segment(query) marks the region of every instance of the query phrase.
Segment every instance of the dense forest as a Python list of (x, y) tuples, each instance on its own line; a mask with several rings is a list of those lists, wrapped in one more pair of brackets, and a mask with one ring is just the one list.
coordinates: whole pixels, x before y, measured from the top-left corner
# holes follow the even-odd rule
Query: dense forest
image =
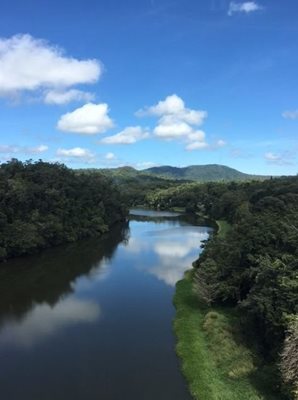
[(280, 364), (284, 379), (297, 395), (298, 385), (297, 367), (298, 355), (298, 326), (297, 322), (298, 308), (298, 177), (290, 177), (267, 180), (263, 182), (188, 184), (148, 193), (146, 199), (147, 205), (160, 209), (167, 209), (177, 207), (185, 207), (187, 211), (219, 221), (221, 231), (205, 243), (202, 255), (194, 264), (196, 271), (194, 281), (194, 288), (200, 300), (206, 303), (232, 307), (239, 311), (242, 326), (248, 341), (254, 344), (267, 360)]
[(118, 167), (120, 168), (100, 169), (81, 169), (74, 171), (78, 174), (97, 175), (95, 174), (103, 175), (112, 180), (117, 187), (121, 194), (123, 201), (130, 206), (138, 206), (146, 203), (146, 197), (148, 193), (153, 192), (159, 189), (165, 189), (176, 186), (182, 183), (175, 180), (162, 177), (155, 176), (144, 171), (138, 171), (131, 167)]
[(184, 167), (177, 167), (167, 166), (153, 167), (142, 171), (156, 176), (167, 178), (181, 180), (190, 180), (199, 182), (226, 181), (237, 181), (260, 180), (268, 179), (268, 176), (252, 175), (246, 174), (239, 171), (235, 169), (222, 165), (216, 164), (209, 164), (205, 165), (195, 165)]
[(75, 173), (63, 165), (43, 162), (22, 162), (15, 159), (0, 165), (0, 260), (15, 256), (32, 253), (40, 249), (60, 244), (66, 242), (72, 242), (82, 238), (100, 235), (108, 231), (113, 224), (125, 218), (127, 210), (119, 191), (109, 178), (101, 174), (84, 175)]

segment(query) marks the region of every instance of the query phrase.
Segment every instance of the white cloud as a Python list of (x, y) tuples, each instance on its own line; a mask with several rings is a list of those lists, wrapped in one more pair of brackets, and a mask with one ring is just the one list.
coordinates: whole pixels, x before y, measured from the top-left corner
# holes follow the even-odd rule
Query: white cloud
[(164, 124), (168, 124), (172, 123), (176, 120), (182, 121), (192, 125), (201, 125), (204, 121), (207, 116), (207, 112), (199, 110), (194, 110), (186, 108), (184, 101), (180, 97), (175, 94), (168, 96), (165, 100), (159, 101), (156, 105), (142, 109), (137, 112), (137, 116), (141, 116), (150, 115), (163, 117), (162, 121)]
[(232, 1), (229, 6), (228, 15), (231, 16), (235, 13), (244, 13), (248, 14), (262, 9), (263, 7), (261, 6), (257, 3), (253, 1), (243, 2), (245, 3), (239, 3)]
[(83, 161), (87, 163), (91, 163), (95, 162), (95, 154), (93, 153), (89, 150), (84, 148), (76, 147), (75, 148), (67, 149), (60, 148), (56, 151), (56, 155), (59, 157), (68, 161)]
[(174, 94), (170, 96), (169, 96), (164, 100), (158, 102), (156, 105), (142, 109), (137, 112), (137, 114), (141, 116), (144, 115), (154, 115), (161, 116), (167, 114), (176, 114), (183, 111), (185, 107), (184, 104), (183, 100), (178, 96)]
[(180, 121), (176, 120), (178, 121), (172, 121), (172, 123), (166, 123), (162, 122), (156, 126), (154, 130), (154, 134), (160, 138), (168, 139), (172, 139), (179, 138), (191, 135), (193, 131), (191, 126), (188, 124), (184, 122)]
[(205, 134), (202, 130), (197, 130), (197, 126), (202, 125), (207, 116), (207, 112), (205, 111), (186, 108), (183, 100), (175, 94), (169, 96), (164, 100), (160, 101), (155, 105), (142, 109), (137, 112), (137, 116), (157, 116), (158, 120), (157, 124), (153, 131), (154, 134), (157, 138), (165, 140), (179, 140), (187, 143), (186, 149), (191, 150), (209, 147), (205, 141)]
[(291, 111), (287, 111), (283, 112), (282, 116), (287, 119), (291, 119), (294, 120), (298, 119), (298, 110), (293, 110)]
[(275, 162), (281, 160), (281, 156), (277, 154), (270, 152), (269, 152), (265, 154), (265, 158), (266, 160)]
[(102, 67), (99, 61), (95, 60), (79, 60), (65, 55), (64, 51), (58, 47), (50, 44), (44, 40), (37, 39), (27, 34), (25, 35), (16, 35), (9, 38), (0, 38), (0, 95), (5, 96), (13, 96), (23, 91), (50, 90), (62, 90), (78, 84), (86, 84), (95, 83), (99, 78), (102, 72)]
[(58, 121), (57, 128), (62, 131), (66, 132), (70, 132), (82, 134), (93, 135), (98, 133), (102, 133), (113, 127), (113, 123), (112, 119), (108, 115), (109, 110), (107, 104), (103, 103), (101, 104), (87, 103), (81, 107), (74, 110), (61, 116), (60, 120)]
[(198, 131), (189, 136), (189, 143), (186, 147), (186, 150), (190, 151), (197, 150), (207, 149), (212, 151), (221, 148), (225, 147), (227, 143), (224, 140), (220, 139), (213, 143), (209, 144), (204, 140), (206, 134), (202, 131)]
[(40, 145), (35, 147), (22, 146), (12, 145), (0, 145), (0, 153), (7, 154), (17, 154), (15, 153), (22, 154), (26, 154), (30, 155), (39, 154), (43, 153), (48, 150), (48, 146), (44, 145)]
[(105, 157), (106, 160), (115, 160), (116, 158), (115, 154), (111, 152), (110, 152), (106, 154)]
[(201, 130), (198, 130), (193, 132), (188, 135), (188, 139), (191, 141), (198, 141), (203, 142), (205, 139), (205, 132)]
[(139, 126), (132, 126), (126, 128), (122, 131), (112, 136), (107, 137), (101, 140), (102, 143), (107, 144), (133, 144), (137, 142), (138, 141), (145, 139), (149, 137), (149, 131)]
[(280, 165), (278, 166), (289, 165), (293, 165), (295, 161), (297, 158), (297, 153), (294, 151), (284, 151), (280, 153), (279, 154), (271, 152), (267, 152), (264, 156), (268, 163), (273, 164)]
[(33, 154), (39, 154), (43, 153), (48, 150), (48, 146), (44, 145), (38, 145), (40, 146), (32, 147), (27, 148), (27, 152)]
[(72, 90), (61, 91), (63, 90), (51, 90), (45, 93), (44, 101), (48, 104), (52, 104), (61, 105), (69, 103), (73, 101), (81, 101), (88, 102), (93, 101), (95, 97), (94, 94), (74, 89), (70, 89)]
[(190, 143), (186, 146), (186, 150), (190, 151), (197, 150), (206, 149), (208, 146), (209, 145), (205, 142), (195, 141)]

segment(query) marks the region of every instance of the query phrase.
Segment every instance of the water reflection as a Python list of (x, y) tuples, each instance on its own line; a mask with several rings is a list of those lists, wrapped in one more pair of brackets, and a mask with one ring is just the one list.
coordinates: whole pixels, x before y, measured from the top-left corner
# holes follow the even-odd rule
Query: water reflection
[[(178, 219), (159, 218), (163, 212), (154, 212), (154, 219), (150, 218), (146, 209), (142, 216), (142, 210), (138, 210), (140, 214), (136, 217), (132, 217), (132, 221), (140, 221), (141, 216), (148, 225), (148, 229), (140, 235), (135, 235), (129, 239), (125, 247), (125, 251), (133, 257), (139, 256), (141, 260), (146, 257), (152, 259), (152, 254), (155, 255), (154, 261), (148, 265), (143, 262), (137, 267), (146, 270), (168, 285), (174, 287), (177, 281), (182, 279), (184, 272), (191, 267), (193, 261), (197, 259), (201, 250), (200, 247), (201, 243), (208, 238), (212, 228), (189, 225), (188, 220)], [(154, 229), (149, 229), (152, 225), (152, 221), (154, 221)], [(166, 213), (168, 218), (170, 213)]]
[(0, 335), (0, 344), (6, 344), (15, 345), (23, 347), (30, 347), (37, 344), (38, 342), (55, 334), (59, 330), (78, 323), (91, 323), (100, 317), (100, 309), (99, 305), (90, 301), (82, 300), (74, 298), (68, 298), (59, 302), (53, 307), (45, 303), (43, 304), (34, 306), (32, 310), (20, 321), (14, 319), (5, 324)]
[[(167, 257), (161, 259), (159, 264), (150, 269), (150, 273), (157, 277), (157, 278), (165, 283), (170, 286), (174, 287), (177, 282), (181, 280), (186, 270), (190, 268), (194, 259), (192, 256), (189, 257), (182, 260), (178, 260), (174, 257)], [(174, 264), (174, 269), (173, 267)]]
[(0, 328), (6, 320), (13, 318), (16, 321), (23, 321), (24, 315), (30, 312), (40, 304), (44, 307), (48, 305), (50, 310), (54, 310), (55, 305), (63, 298), (76, 290), (76, 286), (81, 276), (92, 279), (96, 275), (98, 279), (104, 279), (108, 273), (108, 269), (117, 247), (120, 242), (127, 241), (128, 233), (128, 226), (119, 225), (114, 228), (110, 235), (99, 239), (85, 240), (72, 244), (44, 251), (40, 254), (32, 257), (24, 257), (10, 261), (5, 265), (1, 266), (0, 271), (0, 291), (1, 295), (0, 308)]
[(175, 352), (175, 340), (172, 330), (174, 311), (172, 300), (175, 284), (199, 254), (201, 241), (207, 238), (209, 229), (191, 225), (191, 221), (173, 216), (162, 217), (158, 215), (153, 218), (138, 216), (130, 216), (129, 226), (115, 228), (106, 238), (84, 241), (47, 251), (35, 256), (9, 261), (0, 271), (0, 377), (1, 399), (46, 400), (115, 400), (125, 398), (132, 400), (146, 399), (167, 400), (191, 400), (180, 372)]
[(182, 278), (185, 271), (191, 267), (193, 261), (198, 257), (200, 249), (200, 243), (208, 238), (208, 229), (203, 229), (200, 227), (182, 227), (177, 229), (167, 230), (165, 236), (165, 232), (159, 232), (157, 242), (153, 248), (158, 257), (158, 263), (149, 271), (159, 279), (171, 286), (175, 286), (176, 282)]

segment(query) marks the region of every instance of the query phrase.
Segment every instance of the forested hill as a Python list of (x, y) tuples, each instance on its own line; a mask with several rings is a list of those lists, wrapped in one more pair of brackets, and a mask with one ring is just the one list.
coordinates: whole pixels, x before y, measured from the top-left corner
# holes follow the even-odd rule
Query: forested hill
[(79, 169), (75, 171), (78, 174), (97, 175), (95, 174), (103, 175), (111, 179), (121, 193), (123, 199), (128, 206), (133, 206), (145, 204), (147, 194), (156, 190), (165, 189), (179, 185), (186, 182), (179, 180), (179, 182), (173, 179), (167, 179), (163, 177), (155, 176), (151, 174), (139, 171), (131, 167), (118, 167), (120, 168), (98, 169)]
[(201, 182), (220, 181), (240, 181), (263, 180), (270, 178), (270, 176), (254, 175), (243, 173), (235, 169), (223, 165), (213, 164), (208, 165), (196, 165), (179, 168), (180, 167), (166, 166), (154, 167), (142, 170), (137, 170), (129, 166), (115, 168), (97, 169), (90, 169), (78, 170), (79, 172), (90, 173), (100, 172), (107, 176), (112, 177), (117, 182), (121, 182), (128, 179), (149, 179), (148, 176), (159, 178), (159, 179), (193, 181)]
[(30, 162), (23, 163), (17, 160), (13, 160), (0, 165), (0, 261), (7, 258), (34, 252), (39, 249), (77, 240), (81, 238), (100, 235), (107, 231), (116, 222), (125, 218), (126, 210), (120, 193), (110, 179), (101, 174), (78, 174), (61, 164), (52, 164), (40, 161), (34, 163)]
[(142, 171), (144, 173), (149, 173), (157, 176), (174, 179), (181, 180), (191, 180), (200, 182), (217, 181), (234, 181), (257, 180), (264, 180), (270, 177), (265, 176), (255, 175), (251, 175), (243, 173), (235, 169), (223, 165), (213, 164), (208, 165), (195, 165), (182, 168), (175, 167), (169, 166), (163, 166), (150, 168)]

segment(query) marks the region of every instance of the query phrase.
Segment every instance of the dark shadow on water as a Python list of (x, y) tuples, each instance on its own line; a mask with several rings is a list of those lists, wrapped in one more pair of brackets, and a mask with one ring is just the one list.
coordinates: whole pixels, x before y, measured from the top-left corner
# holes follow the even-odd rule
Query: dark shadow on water
[(46, 250), (39, 254), (32, 256), (23, 257), (9, 261), (1, 265), (0, 272), (0, 291), (1, 295), (0, 310), (0, 327), (3, 320), (12, 316), (16, 319), (22, 318), (35, 304), (44, 303), (54, 306), (62, 296), (72, 292), (72, 288), (71, 283), (77, 278), (82, 275), (88, 275), (93, 268), (98, 267), (103, 260), (111, 260), (119, 243), (127, 241), (129, 232), (128, 228), (128, 224), (120, 224), (115, 226), (109, 234), (100, 238), (84, 240), (74, 243)]

